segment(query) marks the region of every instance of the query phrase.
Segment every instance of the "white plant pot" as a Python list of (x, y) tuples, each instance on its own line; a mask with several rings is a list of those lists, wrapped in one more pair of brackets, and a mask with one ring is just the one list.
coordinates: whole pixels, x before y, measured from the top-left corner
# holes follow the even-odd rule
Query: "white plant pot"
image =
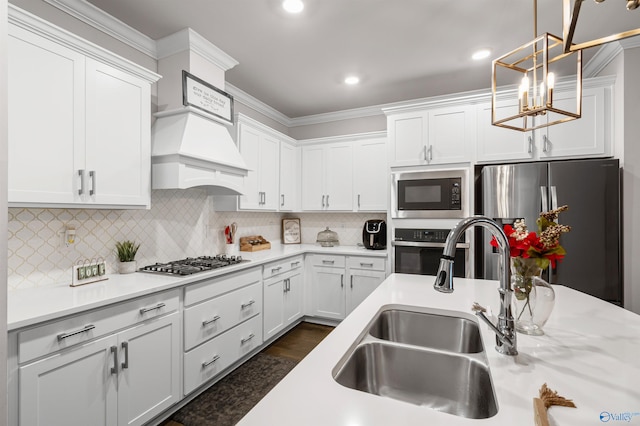
[(121, 274), (126, 274), (135, 272), (137, 268), (137, 264), (135, 260), (134, 261), (124, 262), (119, 262), (118, 265), (118, 272)]

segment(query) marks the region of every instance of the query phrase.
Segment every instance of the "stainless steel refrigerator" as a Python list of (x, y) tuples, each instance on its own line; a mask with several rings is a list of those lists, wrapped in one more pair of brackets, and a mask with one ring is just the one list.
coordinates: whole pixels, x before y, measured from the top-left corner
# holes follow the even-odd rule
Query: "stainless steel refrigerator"
[[(537, 231), (536, 220), (541, 212), (567, 204), (570, 209), (559, 214), (558, 222), (572, 227), (571, 232), (562, 235), (560, 242), (567, 252), (565, 258), (553, 269), (546, 270), (544, 278), (552, 284), (561, 284), (619, 305), (623, 303), (621, 260), (620, 175), (619, 162), (615, 159), (597, 159), (530, 163), (488, 166), (482, 168), (478, 195), (482, 201), (482, 214), (495, 219), (504, 224), (511, 223), (520, 218), (524, 218), (530, 231)], [(490, 234), (484, 230), (477, 249), (481, 252), (483, 269), (478, 274), (488, 279), (497, 279), (499, 255), (489, 244)]]

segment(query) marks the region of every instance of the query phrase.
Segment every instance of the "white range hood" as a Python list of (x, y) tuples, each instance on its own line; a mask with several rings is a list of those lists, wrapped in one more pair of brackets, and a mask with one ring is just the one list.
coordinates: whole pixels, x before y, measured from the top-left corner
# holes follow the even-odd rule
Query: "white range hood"
[(155, 114), (156, 120), (152, 129), (152, 189), (167, 189), (201, 187), (209, 187), (211, 193), (218, 195), (242, 195), (244, 178), (248, 173), (248, 169), (226, 126), (208, 114), (203, 113), (191, 107), (162, 112)]

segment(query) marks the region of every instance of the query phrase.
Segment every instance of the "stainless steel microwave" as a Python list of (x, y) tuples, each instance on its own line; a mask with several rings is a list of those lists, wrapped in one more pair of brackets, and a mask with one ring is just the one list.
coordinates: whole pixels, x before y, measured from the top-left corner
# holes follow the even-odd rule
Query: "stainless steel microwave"
[(391, 213), (393, 218), (463, 218), (469, 216), (468, 199), (468, 173), (466, 169), (453, 169), (449, 170), (410, 172), (392, 172), (391, 204)]

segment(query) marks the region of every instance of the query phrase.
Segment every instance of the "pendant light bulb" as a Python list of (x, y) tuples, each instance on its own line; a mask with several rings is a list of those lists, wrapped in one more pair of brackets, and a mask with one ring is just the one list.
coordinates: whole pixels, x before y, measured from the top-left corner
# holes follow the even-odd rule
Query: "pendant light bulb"
[(304, 3), (300, 0), (284, 0), (282, 3), (282, 7), (288, 12), (294, 14), (300, 13), (304, 8)]

